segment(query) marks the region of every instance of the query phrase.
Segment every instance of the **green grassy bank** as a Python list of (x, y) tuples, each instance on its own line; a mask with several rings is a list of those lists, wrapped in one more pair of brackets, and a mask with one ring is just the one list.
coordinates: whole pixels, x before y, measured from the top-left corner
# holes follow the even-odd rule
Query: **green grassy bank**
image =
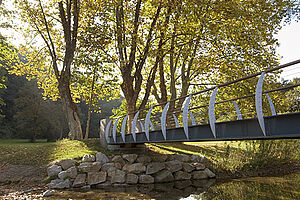
[[(300, 140), (274, 140), (270, 141), (254, 141), (232, 142), (209, 142), (187, 143), (172, 143), (150, 144), (146, 144), (150, 150), (150, 153), (173, 154), (173, 153), (203, 155), (208, 159), (208, 163), (213, 170), (219, 174), (231, 176), (244, 176), (269, 175), (291, 173), (295, 171), (300, 171)], [(93, 139), (81, 141), (72, 141), (65, 139), (60, 141), (50, 143), (40, 140), (35, 143), (30, 143), (25, 140), (0, 140), (0, 165), (5, 163), (21, 165), (45, 166), (53, 161), (68, 158), (79, 158), (86, 154), (94, 154), (100, 151), (106, 154), (114, 154), (106, 150), (101, 147), (97, 139)]]

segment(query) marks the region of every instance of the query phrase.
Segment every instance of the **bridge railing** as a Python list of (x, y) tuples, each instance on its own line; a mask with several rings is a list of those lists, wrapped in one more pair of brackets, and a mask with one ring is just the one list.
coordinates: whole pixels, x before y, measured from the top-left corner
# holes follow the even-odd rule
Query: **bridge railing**
[[(105, 134), (107, 142), (111, 142), (110, 138), (111, 136), (115, 143), (117, 135), (120, 134), (123, 141), (125, 143), (126, 130), (128, 130), (127, 126), (131, 126), (131, 133), (134, 141), (136, 141), (136, 133), (140, 132), (144, 132), (148, 141), (150, 141), (150, 135), (151, 131), (160, 129), (165, 140), (166, 140), (166, 134), (167, 128), (178, 128), (183, 127), (186, 138), (189, 139), (189, 120), (192, 126), (198, 125), (192, 112), (203, 108), (207, 108), (208, 120), (212, 134), (216, 139), (216, 120), (215, 109), (216, 105), (228, 103), (232, 103), (235, 109), (237, 120), (242, 120), (244, 115), (249, 113), (242, 113), (236, 101), (249, 98), (254, 98), (255, 106), (255, 112), (261, 129), (264, 135), (266, 136), (263, 107), (263, 93), (266, 97), (270, 108), (271, 115), (277, 115), (275, 107), (269, 94), (274, 92), (291, 89), (300, 86), (300, 84), (297, 84), (280, 87), (274, 89), (263, 91), (263, 85), (266, 74), (277, 71), (284, 68), (295, 65), (300, 63), (300, 59), (295, 61), (285, 64), (238, 79), (225, 83), (221, 84), (187, 95), (162, 103), (151, 106), (151, 107), (140, 110), (134, 113), (130, 113), (126, 115), (111, 119), (106, 126), (105, 130)], [(218, 101), (216, 99), (219, 90), (226, 87), (230, 89), (233, 84), (248, 80), (259, 76), (256, 85), (255, 92), (244, 96)], [(201, 94), (209, 97), (209, 102), (201, 105), (190, 108), (192, 98)], [(170, 104), (183, 99), (185, 100), (182, 109), (168, 111)], [(157, 107), (161, 107), (160, 117), (152, 116), (152, 111)], [(120, 132), (117, 134), (117, 129), (120, 119), (123, 119), (121, 125)], [(128, 124), (128, 115), (134, 115), (133, 119), (131, 124)], [(139, 118), (140, 113), (144, 112), (147, 111), (143, 118)], [(152, 121), (157, 121), (154, 125)], [(181, 123), (179, 122), (179, 116), (181, 120)]]

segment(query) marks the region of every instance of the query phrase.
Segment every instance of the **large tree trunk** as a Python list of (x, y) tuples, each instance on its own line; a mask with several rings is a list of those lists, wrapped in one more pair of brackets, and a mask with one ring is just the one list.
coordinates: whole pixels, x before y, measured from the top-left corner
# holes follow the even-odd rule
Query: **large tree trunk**
[(82, 133), (81, 124), (79, 116), (79, 112), (77, 106), (73, 101), (70, 92), (69, 85), (67, 84), (63, 84), (61, 80), (59, 83), (59, 89), (60, 95), (62, 99), (62, 104), (64, 113), (67, 120), (70, 133), (69, 138), (72, 140), (76, 139), (79, 140), (83, 139)]

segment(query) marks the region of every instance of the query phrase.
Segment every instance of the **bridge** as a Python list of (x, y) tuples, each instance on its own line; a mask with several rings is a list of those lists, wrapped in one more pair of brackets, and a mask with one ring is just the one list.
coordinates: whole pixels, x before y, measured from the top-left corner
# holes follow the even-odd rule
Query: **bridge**
[[(150, 143), (173, 142), (219, 141), (230, 140), (270, 139), (300, 138), (300, 112), (287, 113), (287, 112), (278, 114), (269, 94), (286, 91), (300, 86), (300, 84), (289, 85), (268, 90), (263, 91), (264, 79), (269, 74), (273, 74), (284, 68), (299, 64), (300, 59), (292, 62), (269, 69), (232, 81), (218, 85), (175, 99), (159, 104), (150, 107), (121, 117), (110, 119), (106, 125), (105, 130), (105, 137), (108, 144), (112, 145), (133, 144)], [(255, 92), (247, 95), (220, 101), (216, 101), (218, 92), (222, 87), (224, 91), (230, 91), (234, 84), (240, 83), (251, 80), (257, 80), (256, 85)], [(215, 105), (231, 103), (235, 110), (236, 119), (227, 121), (216, 121)], [(253, 109), (255, 106), (254, 114), (250, 115), (250, 118), (246, 118), (247, 113), (242, 113), (240, 109), (242, 105), (238, 105), (237, 101), (253, 98)], [(203, 97), (209, 97), (209, 103), (189, 108), (192, 100), (199, 95)], [(183, 109), (168, 111), (170, 104), (181, 99), (185, 99)], [(198, 109), (206, 109), (207, 119), (195, 120), (194, 114), (198, 114), (202, 112)], [(132, 121), (129, 125), (128, 116), (130, 115), (134, 116)], [(157, 107), (161, 108), (161, 112), (152, 113)], [(126, 133), (129, 128), (131, 125), (131, 133)], [(267, 116), (264, 116), (265, 113), (271, 113)], [(153, 125), (153, 121), (158, 122)], [(156, 114), (160, 115), (159, 119)], [(118, 122), (123, 119), (122, 123)], [(119, 127), (120, 131), (116, 131)]]

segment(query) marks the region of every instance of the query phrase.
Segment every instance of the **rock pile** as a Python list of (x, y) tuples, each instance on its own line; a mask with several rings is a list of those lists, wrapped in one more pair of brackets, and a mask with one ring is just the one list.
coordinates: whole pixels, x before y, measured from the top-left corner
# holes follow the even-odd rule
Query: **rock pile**
[(195, 155), (190, 156), (186, 155), (180, 155), (176, 154), (172, 155), (147, 155), (127, 154), (108, 157), (100, 152), (95, 155), (85, 155), (79, 163), (72, 159), (63, 159), (52, 164), (47, 170), (48, 175), (53, 179), (48, 186), (52, 189), (77, 188), (88, 189), (92, 186), (98, 188), (113, 185), (118, 185), (147, 184), (168, 182), (190, 180), (197, 180), (210, 178), (214, 178), (215, 174), (210, 170), (201, 162), (203, 158)]

